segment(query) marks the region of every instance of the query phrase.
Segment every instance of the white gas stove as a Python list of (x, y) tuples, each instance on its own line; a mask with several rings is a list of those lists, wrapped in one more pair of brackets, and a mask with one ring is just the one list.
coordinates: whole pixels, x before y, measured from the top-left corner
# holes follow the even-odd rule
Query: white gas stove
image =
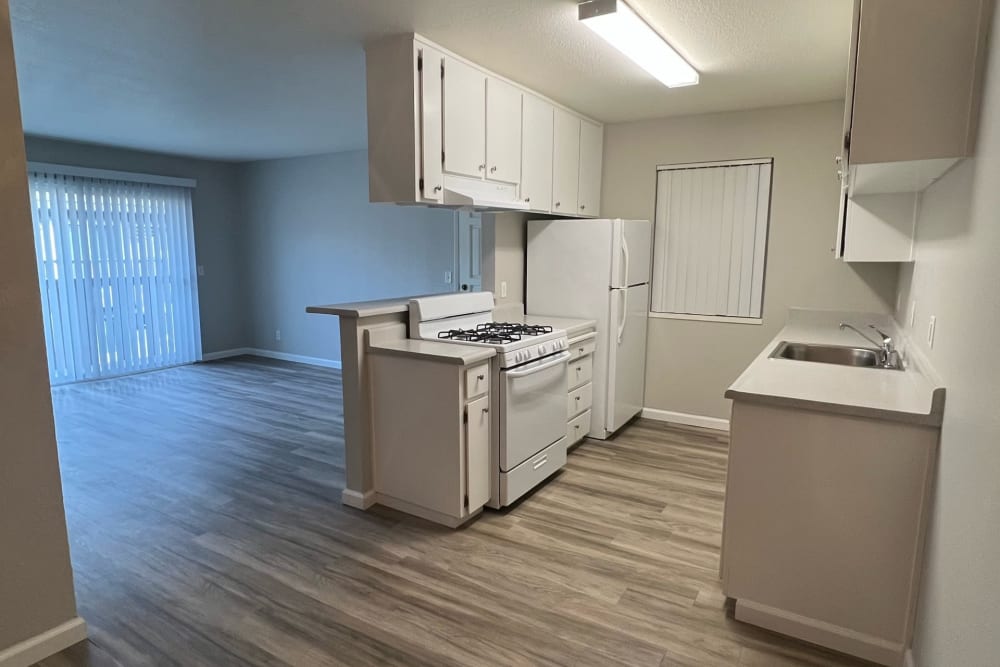
[(491, 412), (491, 507), (497, 508), (511, 503), (564, 465), (566, 458), (567, 381), (568, 339), (565, 331), (548, 326), (529, 326), (518, 323), (500, 323), (492, 321), (494, 302), (492, 292), (441, 295), (411, 300), (409, 308), (410, 320), (410, 337), (458, 344), (493, 347), (498, 354), (491, 366), (491, 402), (499, 408)]
[(488, 291), (464, 294), (453, 294), (415, 299), (410, 302), (410, 337), (492, 347), (496, 349), (501, 368), (511, 368), (558, 353), (568, 348), (567, 332), (548, 326), (534, 326), (517, 323), (493, 322), (493, 296)]

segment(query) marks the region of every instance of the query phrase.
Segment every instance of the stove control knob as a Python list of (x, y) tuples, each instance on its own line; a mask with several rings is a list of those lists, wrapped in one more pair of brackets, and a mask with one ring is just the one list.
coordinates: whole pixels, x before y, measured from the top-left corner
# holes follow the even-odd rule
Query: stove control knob
[(538, 351), (540, 355), (544, 355), (546, 352), (546, 348), (545, 344), (540, 344), (538, 347)]

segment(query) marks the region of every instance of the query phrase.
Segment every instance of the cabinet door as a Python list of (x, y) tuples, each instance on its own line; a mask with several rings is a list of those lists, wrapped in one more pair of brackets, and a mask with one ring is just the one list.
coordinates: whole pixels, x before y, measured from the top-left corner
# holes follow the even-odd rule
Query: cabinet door
[(519, 183), (521, 178), (521, 150), (522, 136), (521, 91), (510, 84), (494, 78), (488, 78), (486, 92), (486, 158), (488, 179), (510, 183)]
[(444, 138), (444, 170), (451, 173), (482, 178), (485, 171), (486, 111), (486, 76), (483, 72), (453, 58), (445, 57), (443, 84), (444, 114), (443, 118)]
[(550, 212), (552, 203), (553, 151), (553, 117), (554, 107), (533, 95), (525, 94), (523, 98), (522, 164), (521, 197), (533, 211)]
[(600, 207), (603, 148), (603, 127), (588, 121), (581, 121), (578, 209), (580, 215), (595, 217), (599, 215)]
[(442, 154), (442, 84), (441, 69), (443, 61), (443, 54), (436, 50), (421, 44), (418, 48), (419, 63), (420, 124), (421, 178), (423, 186), (421, 194), (425, 200), (441, 201), (443, 193)]
[(579, 118), (557, 107), (554, 111), (553, 179), (552, 213), (557, 214), (578, 215), (578, 199), (580, 152), (580, 138), (581, 122)]
[(468, 508), (471, 512), (485, 505), (490, 500), (490, 418), (489, 411), (490, 399), (488, 395), (467, 404), (466, 440), (466, 467)]

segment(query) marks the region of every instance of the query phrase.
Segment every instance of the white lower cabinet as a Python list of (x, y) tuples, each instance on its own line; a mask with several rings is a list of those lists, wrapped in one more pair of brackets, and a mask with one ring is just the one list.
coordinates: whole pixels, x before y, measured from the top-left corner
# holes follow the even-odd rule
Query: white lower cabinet
[(460, 525), (479, 513), (491, 497), (490, 457), (491, 445), (491, 393), (489, 363), (465, 363), (453, 356), (434, 357), (425, 353), (412, 353), (404, 348), (432, 348), (436, 345), (454, 349), (462, 346), (444, 343), (426, 345), (423, 341), (404, 341), (404, 344), (372, 346), (369, 354), (372, 401), (372, 441), (376, 502), (451, 527)]
[(568, 349), (572, 355), (568, 364), (567, 427), (567, 447), (577, 443), (589, 433), (591, 426), (591, 411), (593, 400), (593, 353), (595, 349), (596, 333), (590, 332), (574, 338), (569, 341)]

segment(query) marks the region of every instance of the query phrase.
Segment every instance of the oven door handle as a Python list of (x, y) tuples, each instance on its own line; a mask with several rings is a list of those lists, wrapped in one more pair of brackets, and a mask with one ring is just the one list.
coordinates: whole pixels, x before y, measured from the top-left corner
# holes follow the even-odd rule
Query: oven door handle
[(509, 378), (517, 378), (522, 377), (536, 373), (566, 362), (572, 356), (568, 351), (564, 351), (553, 358), (553, 359), (542, 364), (521, 370), (511, 370), (505, 371), (505, 375)]

